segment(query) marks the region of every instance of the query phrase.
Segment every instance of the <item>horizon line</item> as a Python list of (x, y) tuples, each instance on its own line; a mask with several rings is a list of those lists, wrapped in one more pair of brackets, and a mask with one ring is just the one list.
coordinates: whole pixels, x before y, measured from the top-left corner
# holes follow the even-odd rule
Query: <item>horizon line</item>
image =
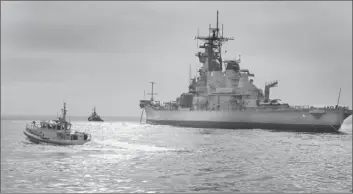
[[(50, 114), (44, 115), (46, 114), (5, 114), (1, 113), (1, 117), (16, 116), (32, 116), (30, 117), (35, 116), (51, 116), (56, 117), (57, 115)], [(100, 115), (100, 117), (139, 117), (137, 114), (136, 116), (130, 115), (122, 116), (122, 115), (106, 116)], [(69, 115), (66, 117), (88, 117), (90, 116), (82, 115)]]

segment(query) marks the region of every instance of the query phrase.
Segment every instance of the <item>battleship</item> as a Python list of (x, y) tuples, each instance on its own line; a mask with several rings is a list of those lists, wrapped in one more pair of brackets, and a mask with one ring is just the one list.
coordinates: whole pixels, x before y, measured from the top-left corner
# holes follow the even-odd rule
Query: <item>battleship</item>
[(201, 36), (197, 35), (194, 39), (203, 41), (203, 44), (197, 46), (204, 50), (195, 54), (202, 66), (198, 69), (198, 75), (191, 79), (187, 93), (183, 93), (175, 100), (163, 103), (154, 99), (153, 86), (156, 83), (152, 82), (152, 91), (150, 100), (140, 100), (140, 107), (142, 110), (141, 119), (144, 111), (146, 114), (146, 123), (151, 124), (180, 126), (185, 127), (208, 128), (235, 129), (264, 129), (278, 131), (289, 131), (323, 133), (338, 133), (343, 121), (353, 113), (347, 106), (339, 106), (340, 90), (337, 104), (334, 106), (316, 107), (310, 106), (291, 106), (287, 103), (282, 103), (280, 99), (270, 99), (270, 89), (278, 86), (278, 81), (273, 81), (265, 84), (264, 91), (253, 84), (255, 75), (247, 69), (242, 69), (240, 66), (241, 61), (240, 56), (234, 59), (226, 60), (222, 60), (222, 46), (227, 42), (235, 39), (232, 37), (227, 37), (223, 36), (223, 23), (221, 33), (218, 24), (219, 14), (217, 10), (217, 21), (216, 28), (209, 27), (209, 32), (208, 36)]
[(88, 117), (88, 121), (94, 121), (103, 122), (104, 121), (96, 112), (96, 107), (94, 107), (93, 110), (92, 114)]

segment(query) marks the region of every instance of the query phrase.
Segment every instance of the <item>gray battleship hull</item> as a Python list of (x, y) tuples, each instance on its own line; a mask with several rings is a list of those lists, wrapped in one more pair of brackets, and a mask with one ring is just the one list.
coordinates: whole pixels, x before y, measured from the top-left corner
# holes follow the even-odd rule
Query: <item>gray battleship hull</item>
[(169, 125), (186, 127), (207, 128), (236, 129), (264, 129), (280, 131), (312, 132), (317, 133), (338, 133), (343, 121), (351, 114), (341, 110), (320, 111), (304, 110), (280, 110), (276, 111), (260, 110), (230, 111), (209, 111), (171, 110), (159, 110), (153, 107), (147, 105), (144, 108), (146, 112), (146, 122), (150, 124)]

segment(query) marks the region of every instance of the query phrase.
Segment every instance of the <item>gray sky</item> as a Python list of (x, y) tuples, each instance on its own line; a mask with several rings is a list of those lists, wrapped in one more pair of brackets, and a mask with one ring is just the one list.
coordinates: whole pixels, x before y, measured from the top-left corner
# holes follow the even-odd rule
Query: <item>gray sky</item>
[(352, 106), (352, 1), (308, 2), (301, 1), (273, 2), (164, 2), (78, 1), (22, 2), (1, 2), (1, 114), (55, 114), (60, 110), (63, 100), (67, 102), (70, 115), (88, 115), (95, 104), (99, 114), (108, 116), (137, 116), (141, 113), (138, 104), (143, 97), (143, 91), (150, 92), (150, 81), (158, 82), (155, 87), (159, 100), (173, 100), (188, 89), (189, 64), (193, 65), (194, 75), (197, 59), (194, 55), (198, 50), (193, 39), (200, 27), (200, 35), (207, 35), (208, 24), (216, 25), (216, 10), (220, 11), (220, 23), (224, 25), (224, 36), (234, 36), (235, 40), (227, 43), (224, 47), (228, 52), (229, 57), (238, 53), (242, 55), (242, 68), (246, 68), (255, 74), (254, 83), (262, 89), (266, 81), (279, 80), (279, 87), (271, 90), (271, 97), (280, 99), (291, 104), (310, 104), (331, 105), (336, 103), (340, 86), (342, 87), (341, 104)]

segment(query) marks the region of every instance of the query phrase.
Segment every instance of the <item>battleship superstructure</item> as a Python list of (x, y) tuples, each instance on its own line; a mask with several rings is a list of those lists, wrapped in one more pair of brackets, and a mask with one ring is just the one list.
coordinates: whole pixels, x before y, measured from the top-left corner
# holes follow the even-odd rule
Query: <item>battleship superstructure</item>
[(101, 118), (96, 112), (96, 107), (94, 107), (93, 110), (92, 114), (88, 117), (88, 121), (97, 121), (102, 122), (105, 120), (101, 119)]
[(223, 36), (223, 24), (221, 34), (218, 25), (218, 10), (217, 12), (217, 23), (216, 28), (209, 27), (209, 36), (196, 36), (195, 39), (204, 41), (204, 44), (198, 47), (205, 51), (195, 53), (203, 67), (198, 70), (199, 75), (191, 80), (188, 92), (183, 94), (174, 101), (162, 103), (153, 99), (153, 82), (152, 85), (152, 96), (151, 100), (140, 100), (140, 107), (145, 110), (147, 123), (173, 125), (190, 127), (213, 128), (246, 129), (258, 128), (262, 129), (285, 130), (313, 132), (337, 132), (345, 119), (353, 112), (346, 107), (338, 106), (339, 101), (335, 107), (331, 106), (323, 108), (308, 107), (293, 107), (286, 103), (280, 103), (280, 99), (270, 99), (270, 88), (278, 86), (278, 80), (265, 84), (264, 92), (255, 86), (251, 78), (255, 76), (247, 69), (242, 69), (240, 66), (241, 61), (240, 56), (236, 59), (228, 60), (222, 60), (222, 45), (233, 38)]

